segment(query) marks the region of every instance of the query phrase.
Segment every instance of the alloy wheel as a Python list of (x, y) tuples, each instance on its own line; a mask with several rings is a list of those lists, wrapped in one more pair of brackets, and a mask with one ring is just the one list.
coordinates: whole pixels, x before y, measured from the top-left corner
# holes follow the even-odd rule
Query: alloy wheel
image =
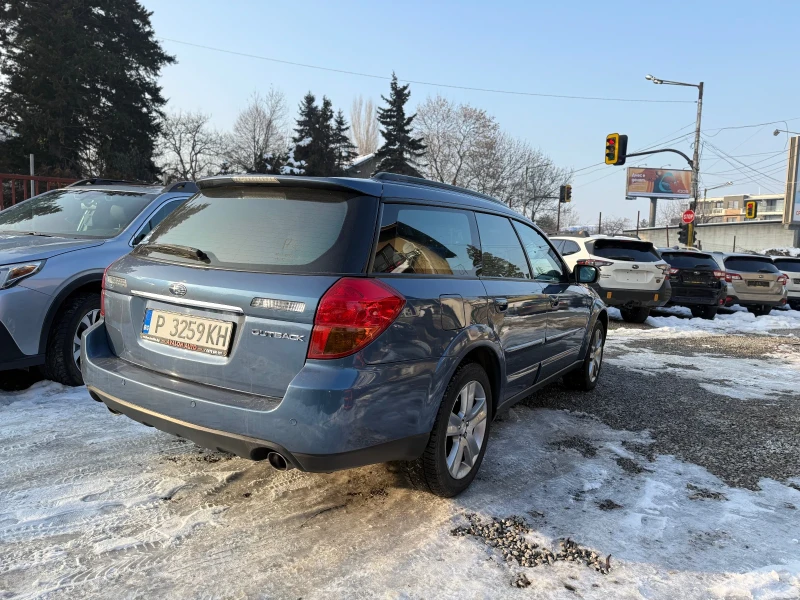
[(100, 316), (100, 309), (94, 309), (85, 314), (78, 324), (73, 340), (73, 360), (80, 371), (80, 359), (82, 344), (82, 334), (99, 320)]
[(589, 377), (591, 382), (594, 382), (598, 377), (602, 363), (603, 353), (604, 347), (603, 343), (604, 339), (604, 334), (602, 328), (598, 327), (595, 331), (591, 343), (589, 359)]
[(476, 463), (485, 440), (488, 410), (485, 390), (479, 382), (473, 380), (464, 385), (457, 397), (450, 415), (447, 429), (446, 462), (450, 475), (455, 479), (462, 479), (468, 475)]

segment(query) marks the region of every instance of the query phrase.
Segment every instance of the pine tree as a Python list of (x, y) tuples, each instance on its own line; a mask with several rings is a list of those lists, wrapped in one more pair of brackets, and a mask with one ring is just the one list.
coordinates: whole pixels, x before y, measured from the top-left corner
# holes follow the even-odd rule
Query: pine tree
[(412, 138), (412, 124), (416, 114), (405, 117), (405, 106), (410, 96), (409, 85), (400, 86), (393, 72), (390, 88), (390, 97), (381, 96), (388, 106), (378, 108), (378, 121), (382, 127), (381, 132), (385, 143), (377, 150), (376, 157), (378, 164), (375, 172), (388, 172), (416, 176), (421, 176), (416, 167), (420, 166), (417, 160), (425, 155), (426, 147), (420, 138)]
[(292, 140), (294, 146), (292, 160), (293, 164), (301, 164), (305, 175), (314, 176), (330, 176), (335, 174), (336, 166), (336, 152), (333, 144), (334, 136), (334, 115), (331, 100), (324, 96), (321, 106), (317, 106), (315, 97), (310, 91), (304, 98), (299, 107), (299, 117), (296, 122), (295, 135)]
[(336, 158), (335, 171), (335, 175), (342, 175), (357, 155), (356, 149), (351, 140), (348, 132), (350, 128), (345, 118), (343, 111), (340, 109), (337, 113), (334, 121), (333, 130), (333, 146)]
[(34, 153), (40, 173), (111, 176), (152, 180), (158, 172), (153, 160), (155, 142), (159, 133), (164, 99), (157, 81), (161, 68), (175, 60), (161, 50), (150, 24), (151, 13), (135, 0), (17, 0), (11, 3), (0, 4), (0, 45), (5, 49), (0, 61), (0, 80), (5, 80), (0, 88), (0, 130), (8, 136), (0, 145), (0, 163), (5, 169), (26, 172), (28, 154)]

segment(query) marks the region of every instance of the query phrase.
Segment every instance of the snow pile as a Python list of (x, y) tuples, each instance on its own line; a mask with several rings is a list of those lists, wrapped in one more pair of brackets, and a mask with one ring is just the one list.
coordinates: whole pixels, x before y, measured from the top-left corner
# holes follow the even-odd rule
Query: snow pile
[(796, 257), (800, 257), (800, 248), (788, 247), (784, 247), (780, 248), (770, 248), (762, 250), (761, 253), (762, 254), (773, 256)]
[[(667, 309), (659, 309), (659, 312), (671, 312), (675, 316), (650, 316), (645, 323), (653, 329), (642, 329), (626, 328), (611, 330), (610, 335), (616, 337), (630, 337), (639, 336), (646, 337), (699, 336), (713, 334), (723, 335), (736, 334), (774, 335), (782, 330), (800, 330), (800, 311), (775, 309), (768, 315), (758, 317), (743, 310), (737, 310), (729, 314), (719, 312), (713, 320), (697, 318), (683, 318), (677, 315), (688, 316), (692, 314), (686, 307), (671, 307)], [(610, 318), (620, 322), (622, 318), (618, 309), (609, 306), (608, 313)], [(795, 332), (785, 332), (781, 335), (795, 335)]]

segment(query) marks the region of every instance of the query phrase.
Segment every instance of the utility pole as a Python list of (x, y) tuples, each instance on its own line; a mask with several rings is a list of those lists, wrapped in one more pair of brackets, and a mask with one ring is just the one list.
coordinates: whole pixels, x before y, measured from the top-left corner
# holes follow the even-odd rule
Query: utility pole
[(657, 204), (657, 198), (650, 198), (650, 208), (648, 226), (652, 228), (656, 226)]
[[(30, 154), (29, 158), (30, 162), (30, 174), (33, 178), (34, 174), (34, 154)], [(30, 197), (33, 197), (35, 194), (35, 186), (34, 181), (35, 180), (31, 179), (30, 184)]]
[(640, 211), (637, 211), (636, 231), (637, 238), (639, 236), (640, 218)]
[[(702, 81), (697, 85), (698, 91), (697, 112), (695, 138), (694, 146), (692, 172), (693, 198), (690, 208), (696, 212), (697, 208), (697, 203), (699, 195), (699, 154), (703, 98), (704, 84)], [(692, 247), (694, 239), (689, 238), (689, 246)]]
[(602, 228), (601, 230), (602, 222), (602, 212), (599, 213), (598, 231), (598, 235), (602, 233)]

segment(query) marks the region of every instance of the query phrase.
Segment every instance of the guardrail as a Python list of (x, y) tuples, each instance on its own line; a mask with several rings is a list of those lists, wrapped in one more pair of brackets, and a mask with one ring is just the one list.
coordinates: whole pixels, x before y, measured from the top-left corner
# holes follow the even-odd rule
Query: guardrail
[(30, 182), (34, 181), (34, 195), (60, 188), (75, 182), (78, 179), (67, 178), (0, 173), (0, 209), (7, 208), (30, 197)]

